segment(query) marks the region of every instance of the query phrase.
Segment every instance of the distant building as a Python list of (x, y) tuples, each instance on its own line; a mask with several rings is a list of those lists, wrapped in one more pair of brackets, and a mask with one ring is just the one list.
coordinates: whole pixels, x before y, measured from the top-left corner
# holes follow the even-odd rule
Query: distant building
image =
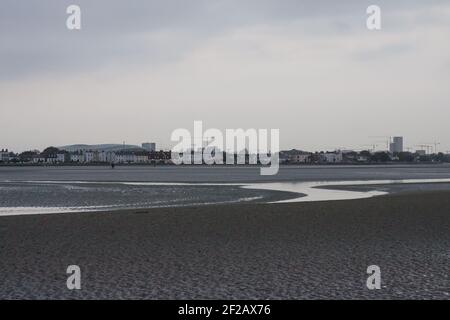
[(357, 161), (357, 159), (358, 153), (353, 150), (341, 150), (341, 151), (343, 158), (343, 162), (351, 163)]
[(45, 159), (47, 164), (54, 164), (58, 162), (58, 159), (57, 154), (51, 154), (47, 155)]
[(10, 159), (10, 151), (9, 153), (8, 149), (1, 149), (0, 154), (0, 162), (8, 162)]
[(82, 152), (78, 151), (77, 152), (71, 153), (70, 157), (70, 161), (72, 162), (83, 163), (84, 161), (84, 154), (83, 156)]
[(156, 151), (154, 152), (150, 152), (148, 156), (149, 162), (154, 163), (172, 163), (171, 160), (171, 152), (169, 151)]
[(118, 163), (124, 164), (129, 163), (129, 164), (134, 163), (148, 163), (149, 161), (149, 155), (147, 152), (141, 151), (133, 152), (135, 151), (120, 151), (116, 153), (115, 162)]
[(311, 157), (310, 153), (305, 152), (301, 152), (303, 153), (293, 154), (289, 155), (288, 160), (289, 163), (301, 164), (302, 163), (307, 163), (311, 162)]
[(84, 162), (89, 163), (93, 162), (97, 162), (96, 159), (98, 156), (96, 158), (96, 154), (98, 154), (98, 152), (92, 151), (87, 151), (85, 152), (84, 153)]
[(403, 137), (393, 137), (393, 141), (390, 144), (390, 152), (393, 153), (398, 153), (403, 152)]
[(115, 162), (115, 152), (112, 152), (102, 151), (98, 153), (98, 161), (101, 162), (106, 163), (110, 163)]
[(342, 152), (325, 152), (327, 153), (320, 154), (320, 158), (321, 162), (330, 163), (339, 163), (343, 162), (343, 156)]
[(39, 154), (39, 151), (24, 151), (26, 152), (22, 152), (18, 157), (18, 160), (23, 163), (32, 162), (33, 162), (33, 157)]
[(80, 151), (71, 152), (70, 155), (70, 160), (71, 162), (82, 163), (109, 163), (116, 162), (116, 152), (110, 151), (106, 151), (102, 150), (100, 151), (96, 150), (94, 151), (90, 151), (78, 150)]
[(416, 150), (416, 154), (419, 156), (425, 156), (426, 154), (426, 150)]
[(109, 161), (108, 160), (108, 154), (110, 154), (109, 152), (101, 151), (98, 154), (99, 163), (100, 162), (104, 163), (107, 162), (111, 162)]
[(65, 153), (49, 154), (40, 153), (42, 154), (37, 154), (31, 151), (26, 154), (20, 157), (19, 158), (20, 161), (26, 162), (31, 161), (32, 163), (39, 164), (52, 164), (63, 163), (67, 161), (69, 156)]
[(46, 163), (46, 159), (44, 155), (43, 155), (38, 154), (33, 156), (32, 161), (34, 163)]
[(47, 154), (49, 155), (41, 154), (36, 154), (38, 155), (34, 155), (32, 159), (32, 162), (36, 164), (56, 164), (58, 161), (58, 156), (55, 154)]
[(359, 162), (368, 162), (369, 160), (368, 156), (363, 155), (359, 155), (356, 157), (356, 161)]
[(142, 148), (147, 151), (149, 152), (153, 152), (156, 151), (156, 144), (154, 143), (150, 143), (146, 142), (148, 143), (142, 143)]
[(66, 162), (66, 154), (64, 153), (57, 153), (56, 155), (57, 159), (56, 159), (58, 163), (62, 163)]
[(282, 164), (295, 164), (310, 163), (311, 161), (311, 153), (300, 150), (294, 149), (289, 150), (279, 151), (279, 163)]
[(130, 152), (118, 151), (116, 154), (115, 162), (123, 164), (126, 163), (133, 163), (134, 161), (134, 157), (132, 153)]

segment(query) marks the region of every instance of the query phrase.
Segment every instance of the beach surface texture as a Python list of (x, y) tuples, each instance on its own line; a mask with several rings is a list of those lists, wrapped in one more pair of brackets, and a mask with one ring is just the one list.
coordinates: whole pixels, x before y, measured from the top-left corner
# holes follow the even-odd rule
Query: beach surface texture
[[(215, 205), (92, 213), (77, 213), (0, 217), (0, 299), (313, 299), (450, 299), (450, 191), (427, 192), (398, 194), (358, 200), (305, 203)], [(367, 267), (375, 264), (381, 269), (381, 290), (369, 290), (366, 285)], [(68, 265), (78, 265), (81, 270), (81, 290), (67, 290), (66, 281), (69, 276), (66, 272)]]

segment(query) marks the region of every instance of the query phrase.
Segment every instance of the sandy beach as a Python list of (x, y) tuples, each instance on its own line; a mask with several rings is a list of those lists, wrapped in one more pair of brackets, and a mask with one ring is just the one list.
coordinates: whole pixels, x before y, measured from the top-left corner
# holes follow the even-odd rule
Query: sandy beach
[[(398, 194), (367, 199), (313, 203), (221, 205), (92, 213), (77, 213), (0, 217), (0, 299), (268, 299), (450, 299), (450, 192), (442, 191)], [(66, 267), (73, 264), (79, 265), (82, 273), (82, 289), (71, 291), (66, 288)], [(373, 264), (381, 266), (382, 290), (366, 289), (366, 267)]]

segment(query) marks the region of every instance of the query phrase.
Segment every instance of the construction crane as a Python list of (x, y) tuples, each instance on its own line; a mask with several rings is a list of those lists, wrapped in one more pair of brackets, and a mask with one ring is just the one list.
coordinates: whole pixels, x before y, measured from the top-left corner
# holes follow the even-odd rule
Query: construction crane
[(386, 150), (389, 151), (390, 149), (390, 144), (392, 140), (392, 137), (390, 136), (369, 136), (369, 138), (374, 139), (386, 139), (382, 142), (385, 143), (386, 143)]
[(434, 153), (437, 154), (437, 146), (440, 145), (440, 142), (435, 142), (437, 141), (431, 143), (427, 143), (428, 145), (433, 146), (434, 146)]
[(423, 150), (427, 150), (425, 151), (429, 154), (431, 153), (430, 150), (432, 147), (431, 145), (425, 144), (419, 144), (421, 145), (416, 145), (416, 147), (419, 147)]
[(360, 147), (371, 147), (370, 151), (374, 152), (376, 149), (378, 145), (379, 144), (376, 143), (372, 144), (360, 145)]

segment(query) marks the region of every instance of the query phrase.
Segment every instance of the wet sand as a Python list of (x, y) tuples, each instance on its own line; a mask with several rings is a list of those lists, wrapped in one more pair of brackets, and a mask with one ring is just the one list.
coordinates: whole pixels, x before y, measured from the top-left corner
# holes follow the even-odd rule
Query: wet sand
[[(307, 203), (218, 205), (191, 207), (90, 213), (0, 217), (0, 298), (7, 299), (299, 299), (450, 299), (450, 191), (425, 191), (357, 200)], [(66, 267), (73, 264), (79, 265), (82, 271), (81, 290), (70, 291), (66, 287)], [(366, 289), (366, 267), (373, 264), (381, 266), (382, 290)]]

